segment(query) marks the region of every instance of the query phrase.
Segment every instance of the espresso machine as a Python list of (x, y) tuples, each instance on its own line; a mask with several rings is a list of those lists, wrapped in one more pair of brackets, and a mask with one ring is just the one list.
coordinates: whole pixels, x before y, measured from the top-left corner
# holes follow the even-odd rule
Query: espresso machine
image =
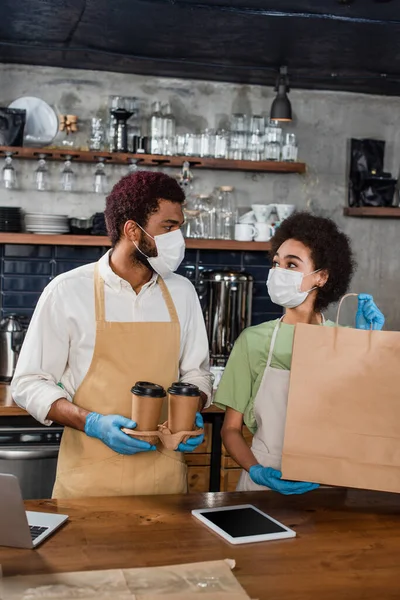
[(201, 274), (198, 289), (200, 299), (206, 324), (210, 349), (210, 366), (215, 378), (214, 388), (218, 383), (236, 340), (242, 331), (251, 324), (253, 284), (253, 277), (246, 273), (227, 270), (219, 271), (205, 271)]

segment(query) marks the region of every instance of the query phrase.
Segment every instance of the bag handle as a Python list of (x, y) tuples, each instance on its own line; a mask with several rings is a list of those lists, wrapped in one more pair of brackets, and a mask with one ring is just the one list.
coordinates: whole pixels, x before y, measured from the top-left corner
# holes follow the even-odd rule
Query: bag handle
[(349, 297), (358, 297), (359, 294), (355, 293), (348, 293), (343, 296), (340, 301), (339, 304), (337, 312), (336, 323), (336, 327), (340, 326), (339, 325), (339, 321), (340, 311), (344, 300)]

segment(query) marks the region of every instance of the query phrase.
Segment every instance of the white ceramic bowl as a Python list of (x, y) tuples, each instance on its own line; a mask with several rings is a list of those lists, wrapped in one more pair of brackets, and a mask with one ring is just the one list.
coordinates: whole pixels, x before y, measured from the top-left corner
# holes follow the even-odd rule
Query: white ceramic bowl
[(293, 213), (295, 209), (295, 205), (287, 204), (275, 204), (275, 209), (277, 213), (279, 221), (282, 221), (288, 217)]
[(267, 222), (268, 218), (270, 217), (271, 213), (274, 208), (275, 204), (253, 204), (252, 209), (255, 215), (257, 222), (263, 223)]

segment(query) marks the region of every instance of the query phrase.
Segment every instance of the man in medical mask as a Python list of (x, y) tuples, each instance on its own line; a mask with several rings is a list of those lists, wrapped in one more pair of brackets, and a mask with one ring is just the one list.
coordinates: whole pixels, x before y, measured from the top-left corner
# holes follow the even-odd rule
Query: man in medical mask
[[(178, 379), (197, 385), (201, 391), (200, 409), (206, 404), (211, 392), (207, 337), (200, 305), (194, 288), (188, 280), (174, 273), (183, 259), (185, 246), (182, 232), (184, 194), (175, 180), (161, 173), (139, 172), (125, 177), (115, 185), (106, 202), (106, 224), (113, 248), (96, 263), (80, 267), (57, 277), (47, 286), (39, 301), (26, 336), (12, 385), (12, 394), (17, 403), (43, 424), (49, 425), (54, 421), (65, 426), (59, 455), (57, 475), (53, 496), (59, 498), (86, 496), (181, 493), (186, 491), (186, 467), (182, 452), (194, 450), (203, 440), (203, 436), (197, 436), (180, 445), (177, 452), (165, 450), (128, 436), (121, 428), (135, 429), (136, 425), (131, 419), (131, 387), (138, 381), (149, 381), (167, 388)], [(204, 423), (199, 412), (195, 423), (200, 428)]]

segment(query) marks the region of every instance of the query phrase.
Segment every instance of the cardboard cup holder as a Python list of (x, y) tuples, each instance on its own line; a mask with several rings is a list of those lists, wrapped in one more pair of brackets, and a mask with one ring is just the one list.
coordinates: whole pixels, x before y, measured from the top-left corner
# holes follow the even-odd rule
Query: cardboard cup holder
[(162, 409), (166, 395), (164, 388), (157, 384), (143, 381), (138, 381), (131, 390), (132, 394), (132, 410), (131, 417), (137, 424), (137, 429), (121, 428), (123, 432), (134, 438), (156, 445), (160, 442), (166, 449), (175, 450), (181, 442), (185, 442), (191, 437), (204, 434), (204, 428), (196, 428), (194, 424), (199, 403), (200, 393), (197, 386), (182, 382), (174, 382), (168, 390), (168, 421), (157, 425), (162, 418)]
[(141, 432), (131, 429), (124, 428), (120, 429), (129, 436), (149, 443), (153, 445), (157, 445), (160, 442), (166, 449), (173, 450), (177, 449), (180, 443), (185, 442), (191, 437), (198, 436), (204, 434), (204, 428), (196, 428), (190, 431), (183, 431), (175, 433), (172, 433), (168, 427), (168, 421), (158, 426), (158, 431)]

